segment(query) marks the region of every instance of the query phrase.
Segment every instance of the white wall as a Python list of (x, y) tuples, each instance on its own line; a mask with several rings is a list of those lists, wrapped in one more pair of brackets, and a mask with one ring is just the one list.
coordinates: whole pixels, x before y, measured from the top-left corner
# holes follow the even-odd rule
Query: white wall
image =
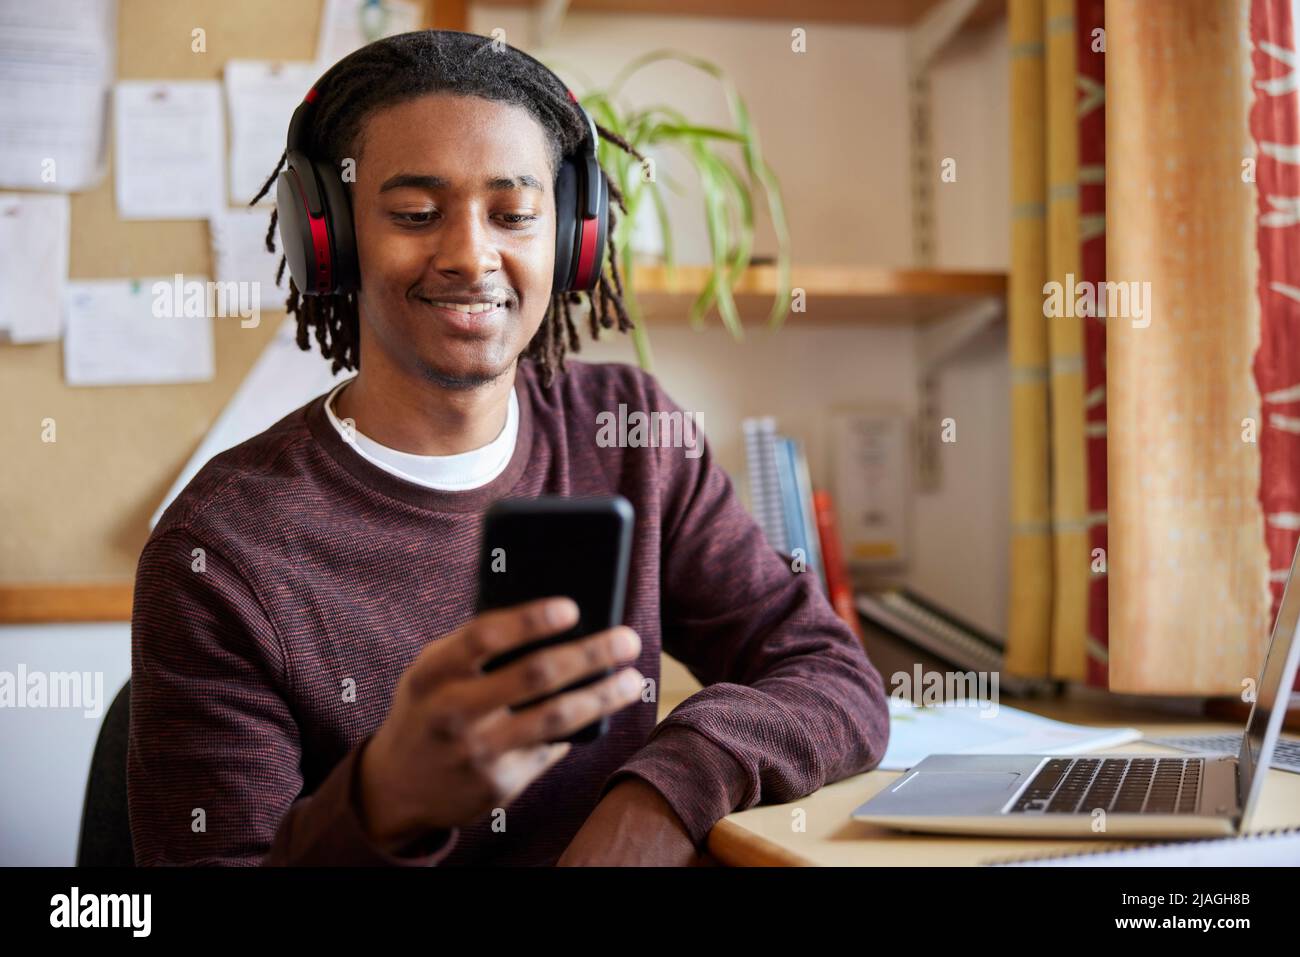
[(0, 866), (71, 866), (74, 861), (91, 754), (102, 720), (118, 690), (125, 684), (130, 672), (129, 626), (126, 622), (83, 625), (8, 626), (0, 629), (0, 671), (16, 673), (21, 663), (28, 672), (87, 672), (100, 677), (103, 693), (99, 716), (89, 716), (81, 710), (42, 708), (5, 708), (0, 711)]

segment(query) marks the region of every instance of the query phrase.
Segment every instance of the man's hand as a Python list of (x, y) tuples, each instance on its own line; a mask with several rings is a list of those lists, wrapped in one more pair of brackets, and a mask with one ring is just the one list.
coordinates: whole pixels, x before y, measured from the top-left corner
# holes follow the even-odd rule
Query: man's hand
[[(400, 677), (390, 713), (361, 754), (358, 790), (360, 822), (373, 842), (392, 851), (433, 831), (469, 824), (495, 808), (507, 806), (538, 777), (557, 763), (570, 749), (569, 743), (547, 744), (640, 700), (642, 677), (634, 668), (620, 668), (640, 654), (640, 639), (632, 629), (622, 626), (539, 650), (489, 673), (482, 671), (484, 662), (545, 637), (564, 632), (579, 620), (579, 608), (570, 598), (551, 598), (481, 613), (457, 630), (429, 643)], [(575, 690), (557, 693), (579, 680), (608, 668), (618, 672)], [(546, 701), (522, 707), (550, 693)]]
[(696, 849), (680, 819), (657, 790), (642, 780), (629, 777), (614, 786), (599, 803), (557, 862), (556, 866), (701, 866), (709, 863)]

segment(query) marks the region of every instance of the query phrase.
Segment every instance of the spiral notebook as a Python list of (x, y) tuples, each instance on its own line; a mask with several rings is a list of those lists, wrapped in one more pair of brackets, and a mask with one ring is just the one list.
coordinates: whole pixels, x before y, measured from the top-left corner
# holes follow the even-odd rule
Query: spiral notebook
[(1252, 833), (1239, 837), (1153, 844), (1107, 850), (1097, 850), (1074, 854), (1055, 854), (993, 860), (984, 863), (993, 866), (1162, 867), (1209, 866), (1300, 866), (1300, 826)]

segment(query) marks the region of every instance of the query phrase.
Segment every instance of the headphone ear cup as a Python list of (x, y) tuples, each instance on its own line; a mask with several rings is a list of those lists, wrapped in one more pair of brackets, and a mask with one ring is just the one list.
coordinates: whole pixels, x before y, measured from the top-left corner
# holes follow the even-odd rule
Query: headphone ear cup
[[(595, 157), (583, 156), (577, 184), (578, 196), (574, 205), (575, 229), (570, 286), (573, 291), (592, 291), (598, 284), (603, 265), (609, 216), (608, 197), (608, 183)], [(589, 219), (582, 217), (589, 194), (588, 183), (595, 185), (595, 215)]]
[(578, 176), (573, 161), (566, 159), (561, 162), (555, 186), (556, 230), (555, 257), (552, 295), (570, 292), (573, 268), (577, 260), (575, 234), (578, 202), (577, 198)]
[[(317, 279), (320, 274), (317, 259), (317, 247), (314, 240), (307, 195), (301, 180), (303, 167), (291, 156), (277, 179), (276, 198), (277, 220), (282, 250), (295, 285), (301, 294), (314, 295), (319, 293)], [(309, 177), (313, 175), (308, 164), (305, 171)]]
[(313, 161), (312, 165), (316, 174), (317, 182), (321, 184), (326, 208), (325, 218), (332, 252), (332, 288), (325, 293), (345, 294), (359, 289), (359, 270), (353, 221), (350, 202), (346, 187), (336, 169), (328, 161)]

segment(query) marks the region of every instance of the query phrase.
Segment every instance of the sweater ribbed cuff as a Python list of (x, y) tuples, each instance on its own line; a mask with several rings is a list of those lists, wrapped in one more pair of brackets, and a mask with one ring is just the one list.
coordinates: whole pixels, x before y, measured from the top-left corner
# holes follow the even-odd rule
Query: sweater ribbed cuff
[(717, 822), (738, 808), (750, 794), (750, 780), (746, 769), (729, 754), (704, 735), (688, 727), (676, 725), (662, 726), (647, 744), (607, 779), (600, 793), (601, 799), (618, 781), (630, 776), (638, 777), (657, 789), (680, 819), (698, 850), (706, 851), (708, 833)]
[(360, 758), (371, 739), (369, 735), (335, 767), (318, 788), (293, 814), (291, 825), (286, 821), (287, 833), (279, 834), (271, 856), (274, 863), (308, 866), (372, 866), (427, 867), (440, 863), (453, 849), (459, 835), (458, 828), (442, 829), (425, 835), (393, 854), (374, 844), (361, 821), (359, 796)]

